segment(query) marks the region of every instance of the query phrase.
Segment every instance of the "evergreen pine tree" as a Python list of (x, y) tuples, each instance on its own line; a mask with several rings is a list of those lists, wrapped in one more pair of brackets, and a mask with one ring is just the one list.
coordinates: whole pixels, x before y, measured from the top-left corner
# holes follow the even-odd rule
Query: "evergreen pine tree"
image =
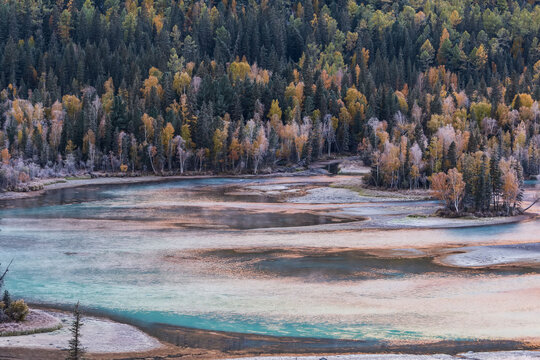
[(65, 360), (78, 360), (83, 359), (84, 349), (81, 344), (81, 328), (83, 325), (81, 318), (81, 313), (79, 309), (79, 302), (76, 303), (73, 313), (74, 319), (70, 328), (70, 330), (72, 337), (69, 343), (69, 351), (68, 356)]
[(475, 201), (475, 206), (477, 211), (484, 211), (488, 208), (491, 201), (491, 183), (489, 178), (488, 165), (488, 159), (485, 153), (482, 157), (478, 176), (478, 180), (476, 188)]
[(410, 142), (407, 142), (406, 153), (405, 160), (403, 166), (403, 177), (401, 183), (403, 188), (407, 188), (411, 186), (410, 172), (411, 168), (410, 153)]
[(523, 200), (524, 192), (524, 187), (523, 189), (524, 182), (523, 173), (523, 169), (519, 161), (515, 160), (514, 160), (512, 164), (512, 166), (516, 172), (518, 181), (519, 191), (517, 196), (516, 199), (515, 207), (520, 208)]
[(456, 145), (454, 141), (453, 140), (449, 147), (447, 158), (447, 159), (449, 163), (449, 169), (457, 167), (457, 160)]
[(8, 308), (11, 304), (11, 296), (7, 289), (6, 291), (5, 289), (2, 299), (3, 304), (4, 302), (4, 308)]

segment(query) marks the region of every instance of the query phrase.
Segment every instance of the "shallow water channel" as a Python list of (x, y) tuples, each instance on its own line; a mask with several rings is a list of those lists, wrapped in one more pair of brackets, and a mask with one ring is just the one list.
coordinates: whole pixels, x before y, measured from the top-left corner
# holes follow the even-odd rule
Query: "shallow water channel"
[[(385, 205), (351, 204), (347, 217), (336, 216), (336, 210), (300, 208), (260, 194), (241, 196), (227, 193), (228, 187), (268, 181), (218, 178), (115, 186), (91, 186), (47, 192), (44, 196), (0, 203), (0, 263), (5, 264), (14, 259), (5, 285), (11, 292), (32, 302), (67, 305), (80, 301), (83, 307), (123, 317), (132, 322), (159, 323), (204, 329), (285, 336), (345, 339), (426, 341), (448, 340), (540, 338), (540, 304), (540, 275), (537, 268), (467, 269), (436, 265), (430, 255), (398, 258), (376, 256), (369, 251), (379, 247), (403, 249), (423, 247), (421, 242), (464, 245), (500, 239), (536, 243), (540, 229), (537, 221), (518, 224), (455, 229), (418, 230), (320, 231), (304, 233), (300, 227), (351, 222), (355, 207), (364, 215), (385, 213)], [(294, 226), (296, 231), (280, 231)]]

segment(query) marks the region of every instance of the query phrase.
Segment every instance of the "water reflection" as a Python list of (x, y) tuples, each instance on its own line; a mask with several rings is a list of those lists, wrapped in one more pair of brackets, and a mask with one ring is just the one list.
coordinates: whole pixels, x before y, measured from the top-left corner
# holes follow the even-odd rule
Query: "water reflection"
[[(494, 239), (522, 240), (540, 231), (539, 222), (474, 228), (443, 230), (302, 232), (299, 228), (286, 233), (273, 230), (239, 231), (235, 229), (294, 226), (334, 222), (336, 218), (322, 212), (293, 210), (285, 204), (252, 209), (243, 195), (230, 195), (225, 185), (242, 187), (247, 181), (236, 179), (204, 179), (155, 184), (69, 189), (53, 192), (39, 198), (14, 201), (0, 209), (0, 262), (15, 258), (6, 286), (15, 294), (33, 301), (66, 305), (80, 300), (84, 306), (127, 317), (131, 320), (211, 329), (277, 335), (361, 339), (447, 339), (537, 336), (539, 329), (534, 320), (540, 316), (537, 290), (540, 276), (536, 270), (462, 270), (434, 265), (427, 256), (414, 259), (392, 259), (375, 257), (363, 252), (335, 248), (340, 247), (387, 248), (420, 247), (437, 242), (465, 243), (483, 242)], [(382, 204), (372, 212), (384, 214), (386, 205)], [(227, 206), (236, 201), (241, 205)], [(519, 319), (514, 324), (509, 318)]]

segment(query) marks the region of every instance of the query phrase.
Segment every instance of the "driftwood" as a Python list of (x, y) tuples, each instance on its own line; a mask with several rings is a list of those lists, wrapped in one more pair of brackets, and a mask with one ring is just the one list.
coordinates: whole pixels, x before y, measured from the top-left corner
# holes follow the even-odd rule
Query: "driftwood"
[(13, 261), (13, 259), (12, 259), (6, 268), (4, 272), (0, 277), (0, 287), (1, 285), (2, 284), (5, 277), (9, 270), (9, 268)]
[(540, 201), (540, 196), (538, 197), (526, 208), (521, 210), (522, 213), (525, 212), (533, 206), (539, 201)]

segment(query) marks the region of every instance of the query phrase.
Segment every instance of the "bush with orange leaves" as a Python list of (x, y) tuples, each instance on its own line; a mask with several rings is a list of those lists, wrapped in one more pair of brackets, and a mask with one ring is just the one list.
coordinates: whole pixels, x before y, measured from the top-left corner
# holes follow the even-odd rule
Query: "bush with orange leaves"
[(446, 208), (459, 214), (460, 210), (460, 206), (465, 193), (465, 183), (462, 174), (455, 168), (448, 170), (448, 174), (441, 172), (434, 174), (429, 178), (431, 183), (431, 189), (435, 197), (440, 200), (445, 202)]

